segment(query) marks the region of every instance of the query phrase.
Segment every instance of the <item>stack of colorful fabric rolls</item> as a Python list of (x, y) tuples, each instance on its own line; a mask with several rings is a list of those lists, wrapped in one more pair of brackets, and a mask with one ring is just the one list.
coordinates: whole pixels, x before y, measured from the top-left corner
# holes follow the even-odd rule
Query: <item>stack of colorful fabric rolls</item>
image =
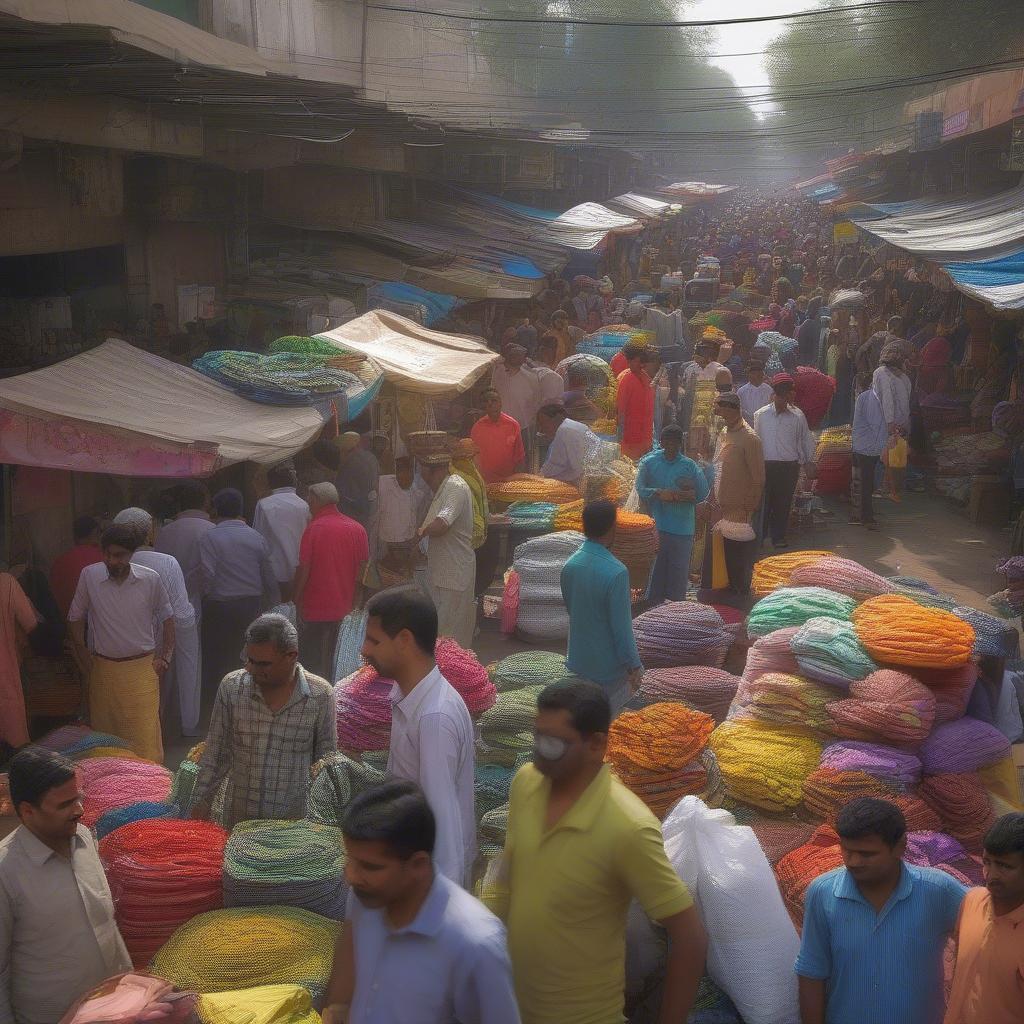
[(557, 505), (578, 501), (581, 496), (575, 487), (557, 480), (532, 474), (515, 474), (506, 480), (489, 484), (487, 489), (489, 500), (496, 508), (509, 505), (515, 502), (545, 502)]
[(816, 430), (827, 413), (836, 390), (836, 380), (816, 368), (807, 366), (798, 366), (795, 371), (794, 403), (803, 413), (811, 430)]
[(848, 621), (857, 604), (853, 599), (821, 587), (784, 587), (775, 590), (756, 604), (747, 619), (747, 631), (750, 636), (761, 637), (776, 630), (794, 626), (800, 626), (818, 615)]
[(630, 707), (640, 707), (665, 701), (683, 703), (695, 710), (709, 714), (717, 723), (723, 720), (735, 695), (740, 682), (739, 678), (722, 669), (706, 666), (681, 666), (666, 668), (653, 668), (645, 672), (638, 692), (630, 702)]
[(817, 471), (814, 484), (815, 493), (825, 495), (834, 495), (847, 494), (850, 488), (852, 473), (852, 430), (850, 426), (830, 427), (820, 433), (816, 447), (815, 458)]
[(830, 724), (827, 707), (838, 695), (835, 689), (799, 676), (780, 673), (765, 673), (747, 687), (748, 701), (744, 707), (744, 714), (760, 720), (805, 728), (819, 734), (827, 734)]
[(141, 801), (110, 810), (100, 816), (94, 827), (94, 831), (99, 841), (120, 827), (134, 822), (159, 818), (179, 818), (181, 815), (178, 808), (172, 803), (148, 801)]
[(322, 759), (313, 766), (312, 779), (307, 796), (306, 814), (309, 820), (332, 826), (340, 826), (343, 811), (356, 795), (385, 781), (384, 773), (360, 760), (354, 759), (339, 751)]
[(852, 624), (843, 619), (826, 616), (814, 616), (798, 627), (790, 642), (790, 648), (796, 659), (800, 672), (813, 679), (838, 687), (845, 688), (873, 673), (877, 667), (860, 642)]
[(513, 569), (519, 578), (519, 604), (516, 630), (528, 637), (546, 640), (564, 640), (568, 637), (569, 620), (561, 592), (561, 572), (566, 562), (582, 545), (585, 538), (580, 532), (566, 531), (538, 537), (520, 544), (514, 551)]
[(367, 751), (386, 750), (390, 743), (392, 683), (381, 678), (370, 665), (360, 670), (344, 685), (339, 684), (336, 690), (338, 741), (339, 749), (356, 757)]
[(99, 757), (80, 761), (76, 766), (84, 798), (82, 823), (92, 828), (102, 815), (108, 811), (142, 801), (153, 802), (167, 802), (171, 787), (171, 775), (163, 766), (146, 761), (113, 757)]
[(508, 517), (513, 528), (533, 532), (549, 532), (554, 529), (555, 514), (561, 506), (546, 502), (537, 502), (517, 501), (509, 505), (505, 513)]
[(642, 663), (649, 668), (694, 665), (722, 666), (733, 640), (720, 615), (710, 606), (695, 602), (664, 602), (633, 619), (633, 630)]
[(752, 576), (752, 590), (756, 597), (762, 598), (779, 588), (789, 585), (793, 571), (801, 566), (813, 563), (826, 556), (833, 556), (832, 552), (821, 550), (806, 550), (804, 551), (794, 551), (761, 559), (755, 564)]

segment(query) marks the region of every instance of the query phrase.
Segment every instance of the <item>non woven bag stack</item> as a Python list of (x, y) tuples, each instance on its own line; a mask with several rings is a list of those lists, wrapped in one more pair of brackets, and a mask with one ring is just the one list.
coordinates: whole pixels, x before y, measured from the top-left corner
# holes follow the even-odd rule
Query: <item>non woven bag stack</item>
[(540, 639), (564, 639), (568, 638), (569, 618), (561, 593), (561, 572), (566, 562), (582, 545), (585, 539), (581, 533), (568, 531), (546, 535), (524, 542), (515, 549), (513, 567), (519, 578), (520, 589), (517, 628), (523, 634)]
[(633, 621), (633, 630), (641, 660), (645, 666), (652, 668), (691, 665), (706, 665), (720, 668), (733, 642), (733, 635), (726, 629), (721, 615), (708, 605), (687, 601), (663, 603), (636, 617)]

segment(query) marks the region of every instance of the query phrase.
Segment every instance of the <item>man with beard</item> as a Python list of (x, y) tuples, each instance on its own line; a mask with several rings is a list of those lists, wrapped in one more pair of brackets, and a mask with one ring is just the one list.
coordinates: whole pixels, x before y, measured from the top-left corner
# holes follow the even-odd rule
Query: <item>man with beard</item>
[(432, 603), (416, 589), (383, 592), (367, 604), (368, 622), (361, 656), (384, 678), (394, 680), (391, 737), (387, 771), (390, 776), (417, 783), (423, 790), (438, 827), (434, 859), (437, 871), (458, 885), (467, 885), (476, 853), (476, 825), (474, 795), (474, 732), (470, 715), (463, 699), (439, 670), (433, 657), (438, 633), (438, 614)]
[(511, 784), (506, 848), (483, 884), (483, 901), (506, 923), (517, 997), (523, 1020), (531, 1024), (610, 1024), (623, 1019), (626, 917), (631, 900), (637, 899), (649, 917), (666, 929), (669, 941), (659, 1022), (666, 1024), (687, 1020), (705, 964), (706, 940), (700, 917), (687, 890), (667, 859), (658, 821), (640, 800), (613, 776), (604, 760), (612, 711), (605, 691), (596, 684), (579, 681), (549, 685), (538, 697), (533, 764), (522, 767)]

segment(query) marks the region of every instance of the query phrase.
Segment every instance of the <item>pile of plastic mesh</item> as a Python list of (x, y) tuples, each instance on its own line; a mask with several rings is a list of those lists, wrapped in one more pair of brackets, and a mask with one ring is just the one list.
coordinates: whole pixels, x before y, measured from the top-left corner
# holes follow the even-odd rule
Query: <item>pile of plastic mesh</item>
[(151, 802), (167, 802), (171, 786), (171, 775), (163, 766), (140, 760), (111, 757), (99, 757), (79, 761), (76, 768), (84, 797), (82, 823), (91, 828), (108, 811), (142, 801)]
[(795, 373), (794, 403), (803, 413), (811, 430), (816, 430), (827, 413), (836, 390), (836, 380), (813, 367), (797, 366)]
[(831, 825), (823, 824), (815, 830), (810, 840), (780, 859), (774, 869), (786, 907), (798, 930), (802, 928), (804, 903), (807, 889), (814, 879), (843, 865), (838, 836)]
[(540, 687), (574, 678), (567, 668), (564, 655), (540, 650), (526, 650), (511, 655), (489, 666), (488, 671), (498, 693), (530, 686)]
[(770, 864), (775, 865), (783, 857), (808, 841), (814, 832), (814, 826), (800, 821), (761, 817), (755, 817), (749, 824)]
[(547, 502), (537, 502), (517, 501), (508, 506), (505, 513), (508, 517), (513, 528), (534, 531), (550, 531), (554, 529), (555, 516), (560, 506)]
[(338, 742), (340, 750), (357, 755), (367, 751), (388, 749), (390, 742), (392, 682), (381, 679), (372, 667), (366, 665), (345, 683), (336, 687), (336, 699)]
[(827, 712), (827, 706), (838, 698), (837, 690), (799, 676), (779, 673), (762, 674), (746, 688), (747, 701), (743, 713), (763, 721), (808, 728), (820, 734), (827, 734), (830, 730), (830, 719)]
[(312, 821), (336, 827), (340, 825), (343, 811), (355, 796), (385, 781), (384, 773), (360, 760), (354, 759), (339, 751), (322, 759), (313, 766), (311, 781), (307, 796), (307, 817)]
[(738, 677), (722, 669), (706, 666), (680, 666), (669, 668), (654, 668), (645, 672), (640, 687), (631, 704), (652, 704), (664, 701), (684, 703), (694, 709), (706, 713), (718, 722), (723, 720), (735, 695), (740, 681)]
[(747, 652), (747, 659), (742, 679), (748, 683), (767, 672), (779, 672), (791, 674), (799, 674), (799, 667), (791, 649), (792, 640), (800, 627), (789, 627), (784, 629), (776, 630), (756, 639)]
[(160, 818), (180, 818), (179, 808), (170, 803), (146, 801), (141, 801), (110, 810), (101, 815), (93, 829), (97, 839), (102, 839), (120, 827), (139, 821)]
[(896, 795), (892, 788), (864, 771), (851, 769), (839, 770), (828, 767), (819, 767), (805, 779), (803, 795), (804, 804), (811, 814), (824, 821), (831, 822), (842, 807), (852, 800), (864, 797), (891, 799)]
[(907, 791), (920, 781), (922, 766), (920, 759), (913, 753), (878, 744), (854, 740), (841, 740), (827, 746), (821, 756), (820, 765), (838, 771), (863, 771), (898, 792)]
[(791, 573), (790, 584), (795, 587), (815, 586), (825, 588), (861, 601), (876, 596), (892, 592), (894, 588), (891, 582), (852, 560), (835, 556), (826, 556), (812, 563), (799, 566)]
[(833, 556), (832, 552), (824, 550), (805, 550), (788, 552), (759, 560), (755, 565), (752, 576), (752, 591), (756, 597), (762, 598), (777, 589), (789, 585), (792, 573), (801, 566), (813, 563), (827, 556)]
[(147, 966), (155, 954), (179, 927), (194, 917), (222, 906), (222, 867), (227, 836), (223, 829), (211, 822), (151, 819), (127, 824), (117, 829), (100, 841), (99, 850), (114, 901), (118, 926), (136, 969)]
[(556, 505), (561, 505), (580, 500), (581, 496), (576, 488), (569, 484), (553, 479), (532, 474), (514, 474), (506, 480), (488, 484), (487, 489), (489, 502), (496, 506), (506, 506), (518, 502), (544, 502)]
[(970, 773), (1010, 756), (1010, 743), (1003, 733), (990, 724), (965, 716), (953, 721), (938, 725), (921, 746), (920, 753), (923, 770), (930, 775)]
[(631, 589), (646, 588), (658, 549), (658, 531), (654, 520), (649, 516), (620, 509), (617, 513), (615, 535), (611, 548), (612, 554), (622, 562), (628, 570)]
[(837, 687), (846, 688), (876, 671), (877, 667), (860, 642), (851, 623), (845, 620), (823, 616), (817, 616), (806, 621), (793, 635), (790, 646), (801, 672), (808, 677)]
[(969, 852), (976, 853), (981, 851), (984, 836), (994, 822), (995, 815), (984, 784), (975, 773), (942, 773), (926, 776), (922, 781), (918, 790), (919, 797), (935, 812), (942, 822), (943, 830), (960, 841)]
[(340, 828), (304, 819), (299, 821), (265, 820), (240, 822), (233, 829), (224, 852), (224, 905), (228, 907), (266, 906), (285, 906), (302, 908), (333, 919), (343, 919), (348, 891), (344, 879), (344, 849)]
[(195, 1015), (200, 1024), (320, 1024), (321, 1017), (313, 1008), (309, 992), (301, 986), (288, 984), (258, 986), (234, 991), (200, 995), (197, 1000)]
[(125, 756), (132, 760), (135, 756), (128, 741), (113, 735), (94, 731), (86, 725), (72, 724), (57, 728), (36, 741), (36, 745), (59, 752), (76, 761), (89, 756), (104, 756), (94, 752), (115, 750), (128, 752), (123, 754), (105, 756)]
[(568, 638), (569, 618), (561, 593), (561, 572), (566, 562), (583, 545), (584, 535), (573, 530), (549, 534), (526, 541), (515, 549), (513, 568), (519, 579), (519, 605), (516, 628), (521, 632), (539, 639), (564, 639)]
[(760, 637), (779, 629), (802, 625), (810, 619), (821, 616), (848, 621), (857, 605), (853, 599), (822, 587), (792, 587), (786, 586), (774, 590), (753, 607), (747, 621), (747, 631), (750, 636)]
[(871, 656), (880, 662), (913, 667), (949, 668), (964, 664), (971, 658), (974, 642), (974, 629), (956, 616), (940, 609), (923, 607), (912, 599), (901, 595), (890, 594), (872, 598), (855, 609), (851, 615), (858, 637)]
[(852, 431), (850, 426), (826, 428), (820, 435), (816, 448), (815, 462), (817, 470), (814, 483), (814, 492), (824, 495), (848, 494), (852, 475)]
[(725, 625), (719, 613), (708, 605), (687, 601), (662, 603), (633, 619), (633, 630), (641, 660), (648, 667), (674, 667), (688, 665), (704, 665), (721, 667), (733, 641), (733, 635), (725, 629)]
[(849, 698), (833, 702), (827, 710), (835, 735), (845, 738), (904, 745), (921, 743), (929, 734), (935, 722), (935, 697), (927, 687), (910, 676), (894, 670), (879, 670), (850, 685)]
[(935, 811), (924, 801), (918, 796), (911, 794), (900, 794), (890, 799), (900, 809), (904, 816), (908, 832), (921, 832), (940, 833), (943, 827), (941, 820)]
[(511, 782), (519, 767), (532, 761), (531, 752), (522, 752), (511, 766), (488, 763), (477, 763), (475, 767), (474, 790), (476, 814), (478, 819), (508, 803)]
[(362, 388), (363, 384), (359, 377), (349, 371), (328, 365), (327, 357), (315, 353), (281, 352), (269, 355), (243, 351), (215, 350), (206, 353), (192, 362), (194, 369), (249, 400), (269, 404), (292, 406), (310, 405), (323, 400), (342, 397), (352, 388)]
[(506, 803), (483, 814), (479, 823), (479, 842), (480, 853), (486, 857), (492, 857), (501, 853), (504, 847), (507, 829), (509, 807)]
[(914, 668), (913, 673), (915, 678), (926, 686), (934, 695), (936, 704), (935, 721), (936, 725), (955, 720), (963, 716), (965, 712), (978, 676), (978, 666), (972, 662), (968, 662), (963, 665), (948, 669), (934, 669)]
[(974, 654), (979, 657), (987, 656), (1010, 659), (1018, 658), (1019, 652), (1019, 632), (1012, 623), (972, 608), (956, 607), (952, 613), (971, 626), (975, 633)]
[(505, 691), (499, 694), (493, 706), (481, 715), (478, 722), (480, 735), (485, 741), (490, 736), (503, 732), (518, 733), (532, 730), (536, 715), (538, 697), (545, 684), (536, 684)]

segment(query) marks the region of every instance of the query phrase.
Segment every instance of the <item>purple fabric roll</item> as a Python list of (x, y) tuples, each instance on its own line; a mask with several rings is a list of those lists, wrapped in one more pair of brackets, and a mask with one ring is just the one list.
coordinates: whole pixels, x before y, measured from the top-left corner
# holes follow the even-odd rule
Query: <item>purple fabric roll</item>
[(725, 627), (722, 617), (712, 607), (697, 602), (684, 601), (663, 603), (640, 615), (632, 623), (641, 660), (646, 668), (698, 665), (721, 667), (733, 641), (733, 636)]
[(912, 863), (925, 866), (953, 863), (967, 856), (966, 850), (956, 839), (944, 833), (929, 831), (909, 832), (906, 854), (906, 859)]
[(961, 719), (938, 725), (919, 750), (925, 774), (932, 775), (947, 773), (973, 773), (1010, 755), (1011, 751), (1009, 740), (995, 726), (964, 715)]
[(861, 771), (900, 791), (906, 791), (920, 780), (922, 763), (914, 754), (883, 745), (859, 741), (845, 740), (831, 744), (824, 749), (819, 765), (839, 771)]

